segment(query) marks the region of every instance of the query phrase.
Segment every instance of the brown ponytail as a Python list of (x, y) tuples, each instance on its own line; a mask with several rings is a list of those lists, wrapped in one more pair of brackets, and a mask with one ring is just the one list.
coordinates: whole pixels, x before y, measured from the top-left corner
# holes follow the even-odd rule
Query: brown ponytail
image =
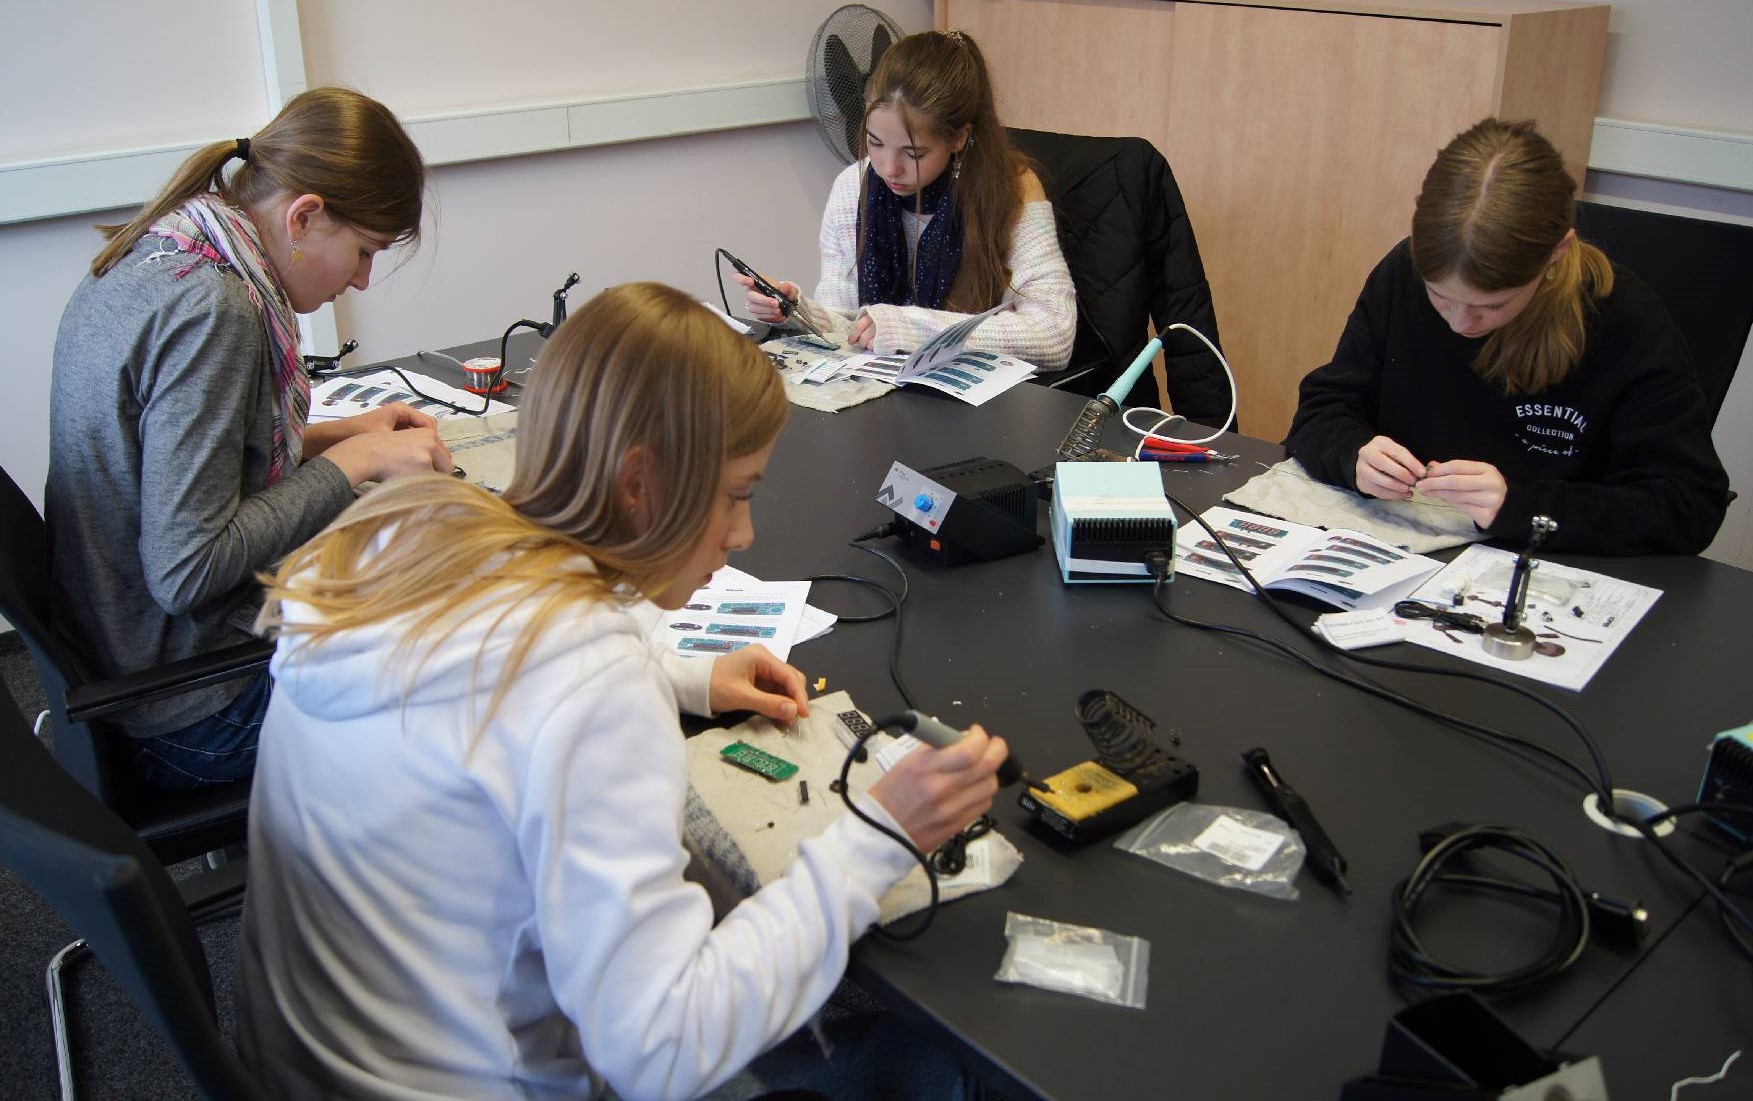
[[(418, 239), (426, 172), (417, 148), (387, 107), (357, 92), (333, 86), (308, 90), (291, 99), (264, 128), (246, 141), (226, 140), (207, 145), (189, 157), (155, 199), (126, 224), (96, 226), (109, 239), (91, 263), (91, 274), (101, 277), (131, 250), (152, 224), (194, 196), (213, 191), (235, 206), (248, 208), (279, 193), (314, 194), (322, 197), (332, 218), (398, 243)], [(225, 167), (233, 157), (244, 157), (240, 166), (227, 177)]]
[[(1020, 177), (1029, 163), (1011, 144), (997, 114), (993, 87), (983, 55), (971, 36), (958, 32), (928, 32), (907, 36), (885, 51), (866, 85), (865, 115), (883, 106), (895, 109), (911, 133), (921, 131), (947, 143), (965, 126), (970, 127), (953, 196), (965, 230), (962, 258), (943, 308), (969, 314), (997, 306), (1010, 287), (1012, 273), (1008, 265), (1010, 241), (1023, 204)], [(867, 180), (860, 178), (860, 206), (863, 210)]]
[(1528, 122), (1504, 122), (1489, 117), (1457, 136), (1440, 153), (1425, 177), (1412, 222), (1412, 259), (1420, 277), (1431, 283), (1453, 277), (1486, 294), (1518, 288), (1539, 280), (1531, 301), (1514, 319), (1490, 335), (1473, 365), (1477, 373), (1509, 394), (1538, 394), (1563, 380), (1583, 357), (1588, 314), (1613, 288), (1612, 266), (1600, 249), (1577, 238), (1556, 258), (1554, 252), (1575, 226), (1575, 184), (1556, 149)]

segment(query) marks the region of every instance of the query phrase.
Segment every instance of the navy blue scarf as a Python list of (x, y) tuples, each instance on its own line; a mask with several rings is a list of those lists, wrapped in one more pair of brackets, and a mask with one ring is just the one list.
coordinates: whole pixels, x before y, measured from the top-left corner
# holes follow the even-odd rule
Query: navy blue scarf
[(864, 208), (859, 212), (864, 251), (858, 263), (859, 305), (885, 304), (942, 309), (959, 267), (963, 248), (962, 220), (952, 200), (952, 174), (945, 171), (919, 195), (919, 212), (931, 217), (917, 244), (917, 285), (912, 285), (902, 211), (914, 209), (914, 196), (897, 196), (872, 168), (867, 167)]

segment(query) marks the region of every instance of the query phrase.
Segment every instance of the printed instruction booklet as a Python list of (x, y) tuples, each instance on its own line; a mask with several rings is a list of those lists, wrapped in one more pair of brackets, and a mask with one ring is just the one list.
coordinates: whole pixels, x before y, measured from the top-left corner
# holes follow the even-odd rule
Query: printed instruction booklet
[(1201, 515), (1223, 545), (1196, 523), (1181, 527), (1175, 552), (1177, 573), (1209, 580), (1245, 590), (1251, 586), (1223, 552), (1226, 546), (1266, 588), (1302, 593), (1344, 610), (1388, 607), (1407, 596), (1443, 565), (1438, 561), (1393, 546), (1364, 533), (1343, 529), (1325, 530), (1216, 505)]
[(821, 385), (848, 378), (869, 379), (895, 386), (915, 384), (932, 388), (978, 406), (1038, 373), (1034, 365), (1011, 356), (966, 348), (967, 340), (980, 323), (1011, 306), (1007, 302), (945, 328), (911, 354), (878, 355), (869, 353), (824, 352), (806, 348), (801, 353), (810, 360), (800, 375), (803, 383)]

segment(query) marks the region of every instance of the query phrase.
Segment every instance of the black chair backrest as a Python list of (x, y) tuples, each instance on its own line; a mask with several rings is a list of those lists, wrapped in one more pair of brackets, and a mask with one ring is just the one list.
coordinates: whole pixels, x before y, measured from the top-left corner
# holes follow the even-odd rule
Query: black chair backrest
[(1720, 410), (1753, 328), (1753, 226), (1589, 202), (1578, 202), (1578, 235), (1600, 247), (1612, 260), (1636, 274), (1664, 301), (1684, 337), (1713, 419)]
[[(1062, 248), (1077, 291), (1079, 320), (1071, 370), (1096, 362), (1098, 369), (1062, 388), (1094, 395), (1110, 384), (1145, 344), (1152, 321), (1160, 329), (1176, 321), (1190, 324), (1220, 345), (1214, 307), (1190, 221), (1168, 163), (1149, 141), (1136, 137), (1092, 137), (1011, 128), (1008, 133), (1016, 147), (1034, 163), (1055, 213)], [(1218, 423), (1229, 410), (1229, 392), (1220, 366), (1198, 339), (1177, 330), (1165, 338), (1165, 366), (1175, 410), (1201, 423)], [(1153, 375), (1146, 373), (1127, 400), (1131, 405), (1161, 405)]]
[(173, 1049), (204, 1096), (211, 1098), (251, 1098), (262, 1092), (224, 1041), (217, 1026), (210, 972), (188, 911), (169, 875), (136, 834), (118, 816), (72, 779), (34, 736), (8, 693), (0, 689), (0, 811), (0, 860), (43, 896), (86, 942)]
[(46, 527), (35, 507), (6, 471), (0, 470), (0, 614), (15, 628), (31, 652), (56, 722), (56, 758), (78, 781), (112, 807), (119, 797), (117, 764), (111, 744), (82, 724), (70, 726), (63, 721), (67, 689), (88, 679), (76, 655), (51, 628), (51, 579)]

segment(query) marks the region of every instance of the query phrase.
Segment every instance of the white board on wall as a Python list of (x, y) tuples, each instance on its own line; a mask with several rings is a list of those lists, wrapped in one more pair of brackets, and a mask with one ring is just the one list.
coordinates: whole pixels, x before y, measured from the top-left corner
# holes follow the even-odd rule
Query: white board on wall
[(93, 151), (205, 142), (219, 136), (252, 134), (268, 116), (256, 5), (238, 0), (178, 0), (171, 5), (130, 0), (68, 0), (48, 3), (5, 0), (1, 24), (9, 47), (0, 80), (0, 163), (47, 159)]
[[(549, 0), (504, 0), (486, 5), (474, 0), (301, 0), (299, 7), (310, 83), (340, 82), (355, 85), (407, 115), (642, 93), (803, 76), (805, 56), (817, 27), (843, 0), (768, 0), (754, 5), (695, 0), (644, 0), (630, 4), (594, 2), (554, 3)], [(929, 0), (873, 2), (910, 32), (931, 28)]]

